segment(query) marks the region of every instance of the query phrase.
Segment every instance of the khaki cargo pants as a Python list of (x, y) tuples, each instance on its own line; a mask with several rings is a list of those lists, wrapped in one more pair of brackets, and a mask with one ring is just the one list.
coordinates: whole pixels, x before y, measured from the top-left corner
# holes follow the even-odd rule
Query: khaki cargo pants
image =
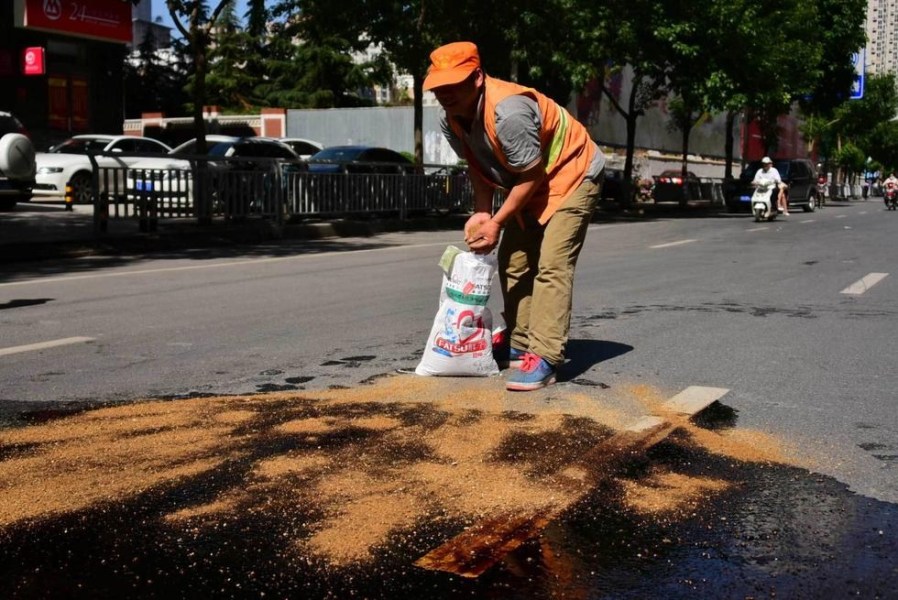
[(498, 249), (499, 274), (503, 293), (505, 317), (510, 334), (511, 347), (532, 352), (556, 366), (563, 362), (570, 326), (574, 272), (577, 260), (600, 193), (600, 184), (585, 180), (560, 207), (545, 226), (541, 226), (532, 216), (525, 216), (523, 230), (517, 219), (509, 219)]

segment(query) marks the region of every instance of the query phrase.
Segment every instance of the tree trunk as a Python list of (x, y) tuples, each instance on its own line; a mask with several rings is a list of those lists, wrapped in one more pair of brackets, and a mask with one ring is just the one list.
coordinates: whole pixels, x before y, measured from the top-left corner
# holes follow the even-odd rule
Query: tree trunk
[(641, 79), (634, 72), (628, 102), (628, 110), (625, 116), (627, 131), (626, 154), (622, 185), (622, 200), (625, 205), (631, 205), (634, 196), (633, 179), (635, 144), (635, 139), (638, 114), (636, 107), (636, 95)]
[(681, 168), (682, 186), (682, 196), (680, 200), (680, 205), (685, 207), (689, 199), (690, 193), (688, 182), (688, 155), (689, 139), (692, 119), (690, 113), (683, 122), (682, 133), (682, 164)]
[(728, 111), (726, 117), (726, 130), (725, 153), (725, 172), (724, 177), (725, 181), (731, 181), (733, 177), (734, 144), (735, 138), (733, 131), (735, 120), (735, 111)]
[[(206, 38), (205, 33), (198, 25), (199, 13), (195, 12), (191, 21), (191, 36), (189, 41), (192, 45), (195, 67), (193, 97), (193, 106), (194, 132), (196, 139), (195, 154), (200, 155), (206, 155), (206, 125), (203, 113), (206, 96), (206, 89), (205, 82), (207, 66), (206, 61)], [(205, 175), (207, 164), (203, 161), (198, 161), (196, 174), (193, 187), (194, 201), (198, 218), (198, 225), (211, 225), (212, 217), (211, 197), (207, 189)]]
[(206, 87), (205, 83), (207, 67), (206, 56), (205, 37), (200, 29), (195, 24), (191, 30), (191, 42), (193, 46), (194, 66), (193, 111), (195, 137), (197, 138), (196, 153), (202, 155), (206, 153), (206, 146), (205, 135), (206, 131), (205, 120), (203, 115), (206, 96)]
[(414, 149), (415, 161), (419, 168), (423, 165), (423, 78), (418, 74), (414, 74), (413, 79), (414, 111), (413, 123), (414, 131)]

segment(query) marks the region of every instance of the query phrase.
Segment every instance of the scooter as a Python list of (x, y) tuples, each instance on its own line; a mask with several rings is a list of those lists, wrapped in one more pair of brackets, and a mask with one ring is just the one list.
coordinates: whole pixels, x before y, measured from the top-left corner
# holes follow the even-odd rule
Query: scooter
[(761, 222), (762, 220), (773, 221), (776, 217), (779, 211), (773, 206), (771, 198), (773, 190), (777, 187), (775, 181), (760, 181), (757, 185), (751, 199), (752, 212), (755, 218), (755, 222)]
[(884, 192), (884, 202), (887, 210), (898, 210), (898, 185), (891, 183), (887, 183)]
[(817, 192), (816, 197), (816, 203), (818, 208), (824, 207), (828, 193), (827, 184), (827, 179), (826, 175), (820, 175), (817, 180), (816, 189)]

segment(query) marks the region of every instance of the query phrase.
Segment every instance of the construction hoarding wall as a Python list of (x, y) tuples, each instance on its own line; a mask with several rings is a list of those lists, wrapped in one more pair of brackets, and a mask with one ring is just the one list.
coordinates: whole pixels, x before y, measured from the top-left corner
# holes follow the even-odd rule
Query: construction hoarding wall
[[(400, 152), (414, 153), (414, 121), (413, 106), (330, 109), (291, 109), (287, 111), (287, 136), (316, 140), (326, 146), (359, 144), (387, 147)], [(601, 101), (588, 97), (588, 91), (570, 103), (569, 110), (587, 125), (591, 135), (599, 144), (622, 149), (626, 144), (626, 123), (605, 98)], [(677, 157), (680, 153), (680, 133), (670, 129), (666, 103), (662, 102), (638, 120), (636, 148), (657, 150)], [(439, 125), (440, 107), (426, 105), (423, 110), (423, 142), (424, 162), (428, 164), (455, 164), (459, 159), (444, 138)], [(725, 132), (725, 118), (721, 116), (704, 121), (694, 128), (690, 136), (690, 154), (718, 157), (724, 156)], [(740, 124), (738, 118), (734, 128), (734, 156), (738, 164), (741, 155)]]
[[(334, 109), (291, 109), (287, 111), (287, 136), (313, 139), (327, 146), (357, 144), (381, 146), (402, 152), (414, 153), (414, 117), (413, 106)], [(681, 131), (671, 126), (671, 117), (667, 99), (662, 99), (638, 118), (635, 143), (641, 175), (649, 175), (678, 165), (681, 152)], [(626, 145), (626, 123), (607, 96), (603, 95), (598, 85), (593, 84), (571, 101), (567, 109), (586, 125), (593, 139), (603, 146), (616, 149), (615, 154), (621, 155)], [(713, 117), (705, 115), (690, 133), (689, 144), (690, 164), (703, 165), (701, 176), (722, 176), (726, 137), (726, 119), (724, 113)], [(458, 158), (443, 137), (439, 124), (441, 109), (437, 106), (425, 106), (423, 110), (423, 138), (424, 162), (428, 164), (456, 164)], [(738, 114), (733, 125), (733, 156), (737, 172), (744, 154), (748, 161), (765, 153), (756, 123), (743, 123), (743, 114)], [(778, 118), (780, 133), (779, 147), (768, 151), (777, 156), (806, 156), (806, 149), (799, 133), (797, 112)], [(614, 98), (623, 106), (627, 106), (633, 72), (628, 68), (608, 80), (607, 85)], [(615, 169), (624, 162), (614, 157), (610, 166)]]
[[(287, 136), (316, 140), (326, 146), (361, 144), (385, 147), (401, 152), (414, 153), (414, 109), (410, 106), (397, 107), (349, 108), (341, 109), (291, 109), (287, 111)], [(454, 164), (458, 162), (458, 158), (442, 135), (439, 123), (441, 108), (429, 105), (423, 109), (423, 126), (424, 162), (428, 164)]]
[[(568, 106), (570, 112), (586, 125), (593, 138), (605, 144), (617, 147), (626, 147), (626, 121), (615, 108), (613, 102), (604, 94), (597, 82), (593, 82)], [(680, 130), (672, 127), (667, 98), (663, 98), (637, 119), (635, 146), (639, 148), (651, 149), (674, 154), (681, 154), (682, 136)], [(688, 153), (706, 156), (725, 157), (726, 119), (724, 113), (713, 117), (703, 116), (690, 133)], [(617, 103), (626, 109), (629, 103), (629, 95), (632, 88), (633, 71), (628, 66), (606, 80), (606, 88)], [(739, 141), (740, 120), (738, 116), (734, 125), (734, 157), (737, 161), (742, 156)]]

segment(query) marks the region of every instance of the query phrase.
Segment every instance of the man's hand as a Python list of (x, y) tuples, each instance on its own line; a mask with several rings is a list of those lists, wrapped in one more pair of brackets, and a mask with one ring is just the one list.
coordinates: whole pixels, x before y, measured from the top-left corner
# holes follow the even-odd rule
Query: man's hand
[(465, 241), (471, 251), (478, 253), (488, 253), (494, 249), (498, 244), (501, 227), (498, 223), (492, 220), (490, 213), (478, 212), (471, 216), (467, 222), (464, 229), (465, 233)]

